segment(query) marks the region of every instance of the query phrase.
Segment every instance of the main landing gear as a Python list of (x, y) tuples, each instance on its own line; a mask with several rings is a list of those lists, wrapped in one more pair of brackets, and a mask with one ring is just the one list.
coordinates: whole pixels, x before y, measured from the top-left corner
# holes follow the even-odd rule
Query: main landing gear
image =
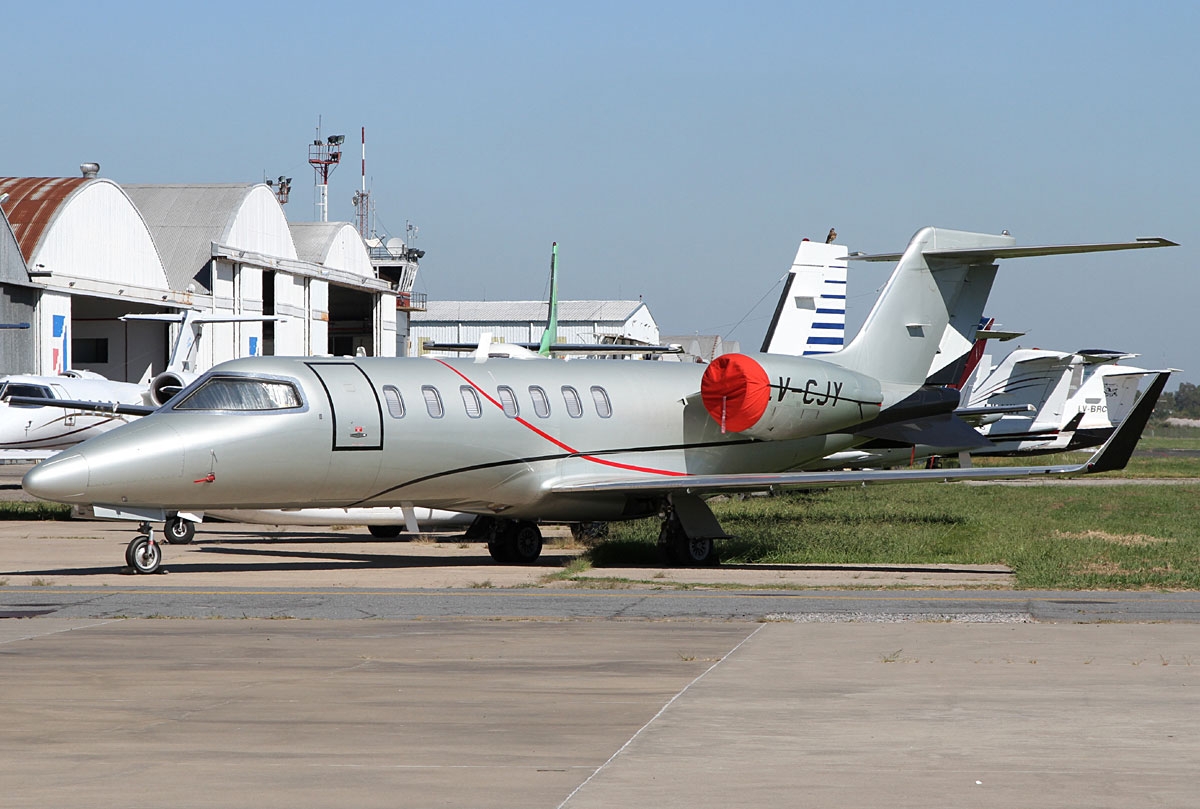
[(668, 501), (658, 539), (658, 549), (664, 564), (670, 566), (706, 566), (719, 564), (719, 558), (713, 539), (729, 538), (705, 502), (693, 494), (673, 494)]
[(495, 561), (504, 564), (533, 564), (539, 558), (543, 545), (541, 532), (536, 523), (527, 521), (497, 520), (491, 526), (487, 542), (489, 553)]
[(148, 522), (142, 522), (137, 529), (142, 533), (130, 542), (125, 553), (125, 559), (129, 567), (139, 574), (151, 574), (158, 571), (162, 560), (161, 548), (154, 538), (154, 530)]

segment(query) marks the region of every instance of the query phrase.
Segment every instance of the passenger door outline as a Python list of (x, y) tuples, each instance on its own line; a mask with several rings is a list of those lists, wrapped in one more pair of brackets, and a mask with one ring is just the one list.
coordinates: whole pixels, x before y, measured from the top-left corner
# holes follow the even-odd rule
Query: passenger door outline
[(368, 376), (355, 362), (306, 362), (320, 381), (330, 403), (332, 416), (332, 450), (336, 452), (343, 451), (381, 451), (383, 447), (383, 429), (382, 406), (378, 393)]

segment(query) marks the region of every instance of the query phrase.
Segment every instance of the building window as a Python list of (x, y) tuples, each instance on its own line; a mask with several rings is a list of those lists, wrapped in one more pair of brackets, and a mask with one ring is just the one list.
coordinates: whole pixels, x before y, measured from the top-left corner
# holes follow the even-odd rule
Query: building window
[(535, 414), (541, 418), (547, 418), (550, 414), (550, 405), (548, 397), (544, 389), (539, 386), (530, 386), (529, 391), (533, 404)]
[(573, 418), (580, 418), (583, 412), (581, 399), (575, 388), (570, 386), (563, 386), (561, 389), (569, 416)]
[(426, 403), (428, 414), (433, 418), (438, 419), (442, 418), (444, 414), (444, 410), (440, 394), (435, 387), (428, 385), (423, 385), (422, 392)]
[(467, 415), (471, 418), (475, 419), (480, 418), (482, 412), (480, 399), (474, 388), (469, 385), (464, 385), (460, 387), (460, 392)]
[(611, 404), (607, 393), (601, 386), (592, 386), (590, 390), (593, 398), (597, 413), (602, 418), (609, 418), (612, 414)]
[(71, 348), (74, 362), (81, 364), (105, 364), (109, 362), (109, 338), (71, 338)]
[(516, 418), (519, 414), (519, 408), (515, 393), (511, 387), (501, 385), (498, 389), (498, 393), (505, 415), (510, 418)]
[(396, 387), (389, 385), (382, 387), (383, 394), (388, 411), (391, 417), (398, 419), (404, 417), (405, 411), (403, 400), (400, 393)]

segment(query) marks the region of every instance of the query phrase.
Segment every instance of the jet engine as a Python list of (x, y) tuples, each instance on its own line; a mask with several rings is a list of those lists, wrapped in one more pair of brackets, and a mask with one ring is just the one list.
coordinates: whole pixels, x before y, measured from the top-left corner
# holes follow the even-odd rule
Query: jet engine
[(198, 374), (176, 371), (166, 371), (154, 377), (150, 382), (149, 393), (153, 404), (160, 406), (164, 404), (197, 378)]
[(879, 414), (882, 398), (880, 383), (873, 378), (817, 360), (801, 357), (766, 354), (728, 354), (717, 357), (708, 367), (701, 380), (701, 398), (710, 417), (726, 432), (735, 432), (765, 440), (784, 440), (836, 431), (871, 420)]

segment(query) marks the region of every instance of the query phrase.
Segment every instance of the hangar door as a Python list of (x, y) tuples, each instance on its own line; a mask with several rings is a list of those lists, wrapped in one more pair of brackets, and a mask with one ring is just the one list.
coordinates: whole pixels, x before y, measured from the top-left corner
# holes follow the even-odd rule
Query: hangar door
[(373, 386), (363, 371), (354, 362), (308, 362), (309, 366), (320, 379), (329, 397), (333, 414), (333, 449), (350, 451), (359, 450), (381, 450), (383, 445), (381, 405)]

